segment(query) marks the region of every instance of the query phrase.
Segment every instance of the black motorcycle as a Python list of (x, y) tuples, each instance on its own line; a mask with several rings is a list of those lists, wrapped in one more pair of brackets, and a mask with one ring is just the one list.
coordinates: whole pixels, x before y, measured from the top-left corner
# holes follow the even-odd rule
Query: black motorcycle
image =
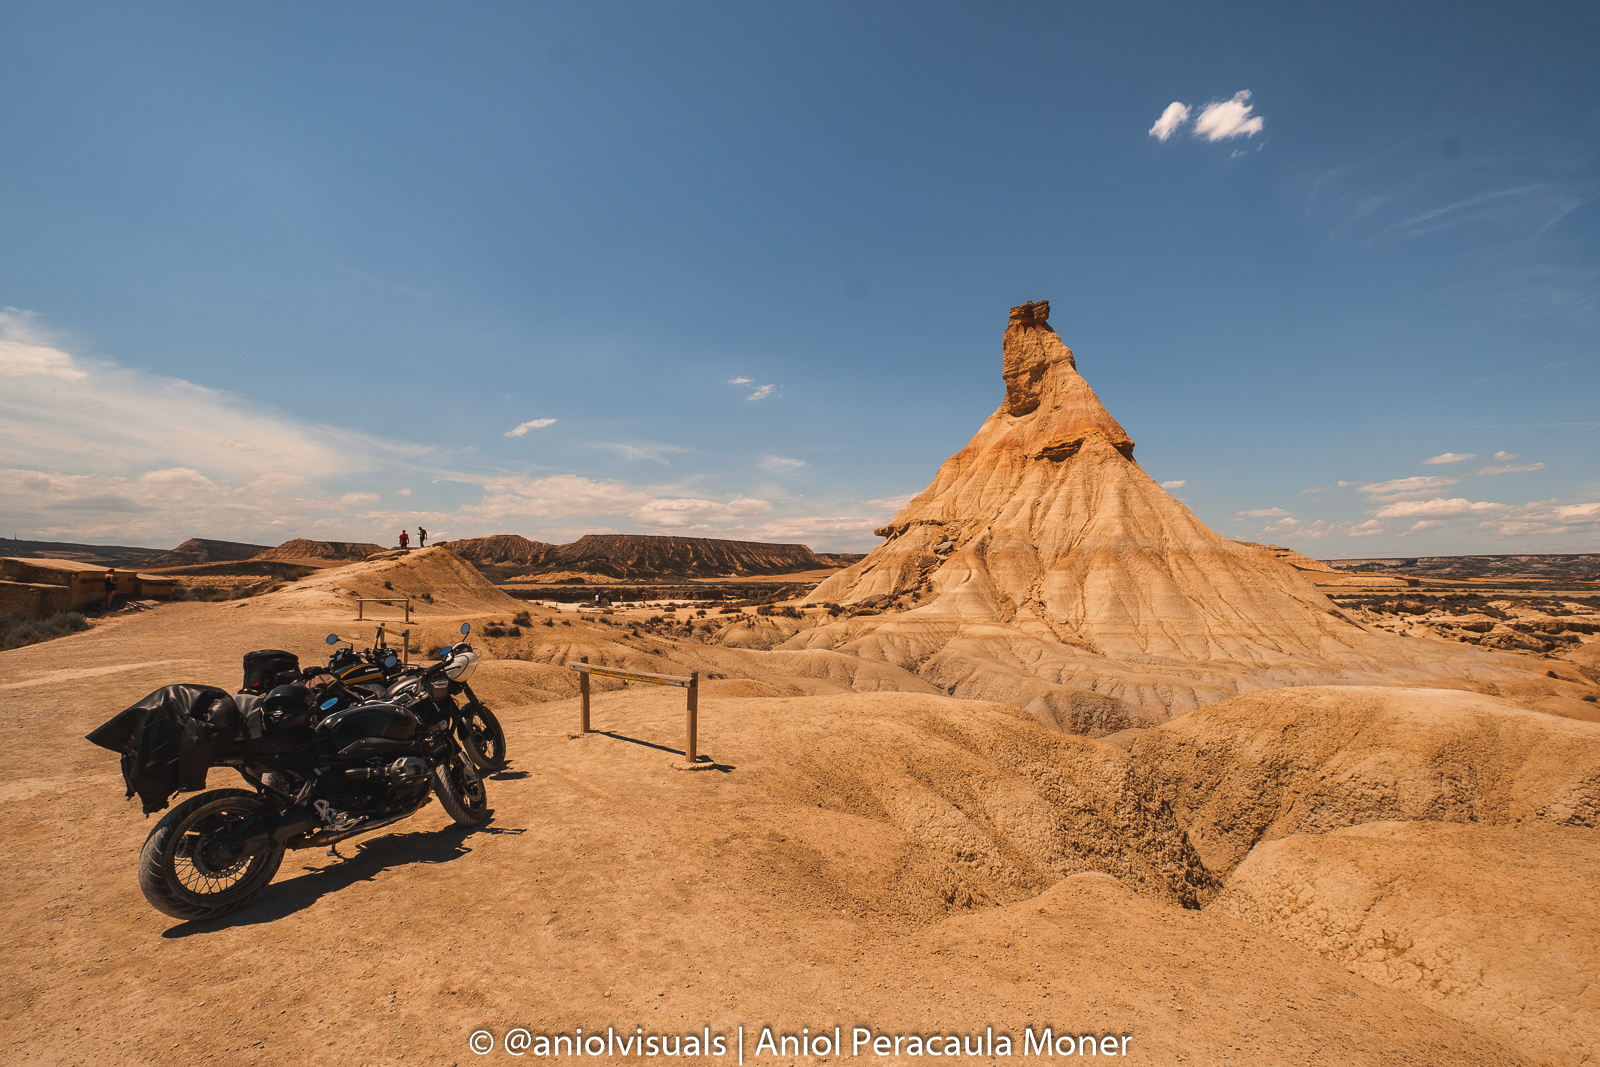
[[(475, 694), (467, 682), (478, 666), (478, 654), (458, 644), (454, 655), (429, 667), (403, 666), (393, 651), (383, 644), (383, 627), (379, 629), (372, 648), (358, 652), (351, 646), (333, 652), (328, 668), (345, 686), (370, 698), (403, 706), (415, 713), (430, 730), (443, 720), (448, 720), (466, 752), (480, 770), (494, 774), (507, 766), (507, 746), (503, 728), (492, 712)], [(341, 640), (336, 633), (327, 635), (326, 644), (336, 647)], [(470, 633), (470, 624), (462, 624), (460, 632), (464, 637)], [(465, 704), (457, 705), (456, 697), (465, 696)]]
[[(389, 702), (363, 702), (319, 667), (305, 684), (279, 685), (263, 698), (205, 686), (177, 685), (158, 690), (89, 735), (89, 741), (120, 752), (129, 795), (140, 794), (147, 812), (163, 809), (174, 791), (203, 788), (208, 767), (232, 766), (252, 788), (205, 791), (177, 805), (161, 819), (146, 840), (138, 862), (138, 884), (152, 907), (177, 919), (198, 920), (222, 916), (248, 903), (272, 881), (286, 850), (325, 846), (393, 824), (415, 813), (435, 796), (456, 824), (476, 827), (490, 816), (484, 784), (445, 719), (428, 726), (412, 711)], [(445, 664), (473, 654), (464, 643), (446, 651)]]

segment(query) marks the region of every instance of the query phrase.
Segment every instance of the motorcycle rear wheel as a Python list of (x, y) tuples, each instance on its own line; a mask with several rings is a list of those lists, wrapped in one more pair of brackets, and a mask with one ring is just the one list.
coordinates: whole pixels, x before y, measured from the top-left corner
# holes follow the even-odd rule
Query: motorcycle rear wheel
[(461, 709), (457, 732), (468, 755), (480, 770), (492, 773), (505, 769), (507, 763), (506, 755), (507, 745), (503, 729), (497, 718), (482, 703), (472, 702)]
[(448, 762), (433, 769), (430, 773), (433, 791), (446, 811), (458, 825), (477, 826), (488, 818), (489, 812), (484, 784), (470, 760), (457, 751)]
[(218, 917), (244, 906), (261, 892), (278, 872), (286, 847), (275, 842), (259, 852), (234, 860), (212, 853), (208, 846), (225, 830), (269, 807), (256, 793), (238, 789), (223, 789), (204, 792), (178, 805), (162, 818), (147, 838), (138, 861), (138, 881), (145, 898), (155, 909), (180, 920), (200, 920)]

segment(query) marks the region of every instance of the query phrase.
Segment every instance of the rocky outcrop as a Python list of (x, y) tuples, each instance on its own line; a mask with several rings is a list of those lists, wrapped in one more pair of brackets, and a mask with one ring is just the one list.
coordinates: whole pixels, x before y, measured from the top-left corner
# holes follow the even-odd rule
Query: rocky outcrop
[(240, 561), (257, 558), (259, 553), (268, 550), (268, 546), (195, 538), (190, 538), (169, 552), (145, 560), (143, 565), (153, 567), (172, 566), (186, 564)]
[(897, 664), (964, 696), (1011, 701), (1023, 692), (1019, 677), (1050, 691), (1028, 692), (1026, 705), (1040, 697), (1058, 719), (1082, 719), (1077, 689), (1117, 698), (1159, 720), (1253, 689), (1324, 683), (1418, 684), (1440, 678), (1519, 671), (1510, 660), (1457, 644), (1410, 641), (1352, 623), (1309, 579), (1315, 563), (1279, 549), (1223, 539), (1156, 483), (1134, 460), (1134, 442), (1079, 373), (1073, 354), (1048, 323), (1048, 303), (1031, 302), (1012, 309), (1001, 347), (1005, 398), (964, 449), (943, 464), (930, 485), (877, 532), (887, 540), (867, 558), (826, 580), (809, 599), (851, 606), (871, 604), (880, 614), (849, 616), (795, 635), (785, 648), (829, 648)]
[(260, 552), (252, 558), (262, 560), (323, 559), (346, 561), (359, 561), (386, 550), (378, 544), (318, 541), (300, 538), (292, 540), (275, 547)]

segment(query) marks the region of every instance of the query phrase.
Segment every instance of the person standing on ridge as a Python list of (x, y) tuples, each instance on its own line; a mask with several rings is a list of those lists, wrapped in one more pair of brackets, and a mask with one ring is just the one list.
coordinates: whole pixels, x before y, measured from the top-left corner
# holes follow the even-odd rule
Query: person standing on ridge
[(426, 547), (427, 530), (419, 525), (419, 530), (418, 545), (419, 549)]
[(108, 569), (104, 577), (103, 582), (105, 594), (102, 611), (111, 609), (116, 589), (116, 580), (114, 570)]
[(399, 545), (402, 551), (408, 551), (409, 545), (409, 534), (403, 528), (399, 535)]

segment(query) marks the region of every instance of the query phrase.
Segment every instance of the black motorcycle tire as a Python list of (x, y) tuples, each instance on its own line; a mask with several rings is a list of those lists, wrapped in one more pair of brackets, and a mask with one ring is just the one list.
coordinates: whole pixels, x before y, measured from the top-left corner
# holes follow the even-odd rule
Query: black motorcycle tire
[(270, 806), (258, 794), (237, 788), (206, 791), (176, 806), (150, 831), (138, 861), (138, 882), (146, 900), (161, 913), (182, 920), (202, 920), (223, 916), (249, 903), (267, 886), (278, 871), (286, 848), (277, 842), (227, 868), (212, 871), (196, 853), (196, 846), (204, 843), (207, 835), (234, 821), (256, 814)]
[(507, 746), (503, 729), (497, 718), (481, 703), (471, 702), (460, 710), (457, 731), (465, 751), (480, 770), (492, 773), (504, 770), (507, 765)]
[(484, 785), (471, 761), (458, 751), (445, 763), (434, 768), (430, 773), (433, 791), (446, 811), (458, 825), (477, 826), (488, 818), (489, 812)]

